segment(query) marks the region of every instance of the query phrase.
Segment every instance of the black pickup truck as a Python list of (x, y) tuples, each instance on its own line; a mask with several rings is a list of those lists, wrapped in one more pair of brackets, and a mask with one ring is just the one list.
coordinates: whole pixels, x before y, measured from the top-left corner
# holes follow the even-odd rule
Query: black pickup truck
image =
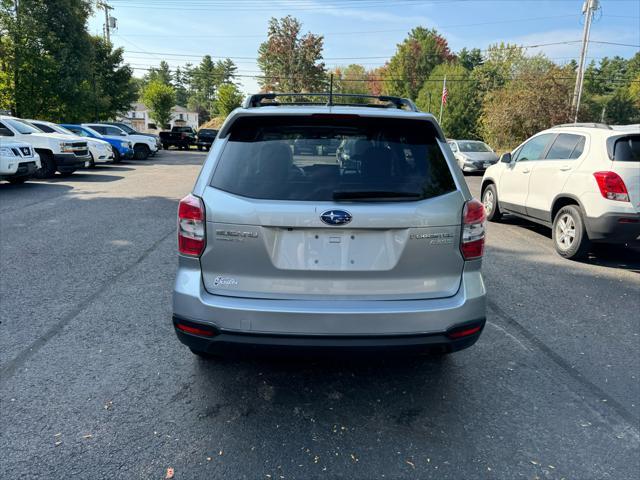
[(179, 126), (175, 126), (169, 131), (161, 131), (159, 134), (163, 149), (168, 149), (169, 147), (174, 146), (180, 149), (189, 149), (196, 141), (196, 133), (192, 127)]
[(197, 135), (196, 144), (199, 151), (204, 149), (208, 151), (211, 147), (211, 146), (217, 135), (218, 131), (214, 129), (203, 128), (198, 131)]

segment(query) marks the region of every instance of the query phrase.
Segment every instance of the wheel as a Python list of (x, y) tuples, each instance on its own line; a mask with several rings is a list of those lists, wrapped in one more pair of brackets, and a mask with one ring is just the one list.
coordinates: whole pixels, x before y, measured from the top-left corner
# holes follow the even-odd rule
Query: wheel
[(162, 146), (163, 150), (168, 150), (169, 148), (169, 144), (167, 143), (163, 143)]
[(209, 360), (217, 357), (217, 355), (202, 351), (196, 350), (190, 347), (191, 352), (195, 355), (203, 359)]
[(111, 150), (113, 150), (113, 154), (114, 156), (112, 161), (114, 164), (119, 163), (121, 163), (122, 159), (120, 152), (116, 149), (115, 148)]
[(49, 178), (53, 177), (56, 171), (56, 166), (55, 161), (52, 154), (48, 152), (39, 152), (42, 167), (39, 169), (37, 169), (34, 175), (35, 177), (40, 179)]
[(27, 177), (13, 177), (15, 178), (11, 178), (7, 179), (10, 183), (15, 185), (22, 184), (29, 178)]
[(141, 145), (139, 144), (134, 146), (134, 158), (140, 160), (144, 160), (148, 158), (150, 151), (149, 147), (146, 145)]
[(85, 161), (85, 168), (95, 168), (95, 161), (92, 153), (90, 151), (90, 161), (89, 159), (86, 163)]
[(586, 255), (589, 252), (590, 242), (584, 226), (582, 215), (578, 207), (574, 205), (567, 205), (559, 210), (553, 221), (552, 236), (554, 244), (556, 250), (562, 257), (570, 259), (577, 259)]
[(484, 206), (486, 215), (488, 221), (495, 222), (499, 221), (501, 219), (502, 215), (499, 208), (498, 199), (496, 189), (494, 184), (489, 184), (483, 193), (482, 198), (482, 202)]

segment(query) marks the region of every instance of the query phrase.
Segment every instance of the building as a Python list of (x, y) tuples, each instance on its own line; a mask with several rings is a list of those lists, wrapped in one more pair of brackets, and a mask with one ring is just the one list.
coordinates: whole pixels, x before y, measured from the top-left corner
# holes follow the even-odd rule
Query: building
[[(149, 109), (141, 102), (132, 103), (131, 110), (117, 120), (128, 124), (137, 131), (149, 133), (156, 133), (161, 130), (165, 130), (160, 126), (156, 125), (155, 121), (150, 116)], [(176, 105), (171, 110), (172, 114), (170, 123), (170, 127), (179, 126), (189, 126), (196, 130), (199, 125), (199, 116), (197, 112), (190, 111), (184, 107)]]

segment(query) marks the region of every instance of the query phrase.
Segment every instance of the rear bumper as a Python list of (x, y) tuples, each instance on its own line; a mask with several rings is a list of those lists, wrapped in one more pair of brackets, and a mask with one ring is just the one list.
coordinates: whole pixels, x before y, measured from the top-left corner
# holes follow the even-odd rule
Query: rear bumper
[(640, 214), (632, 214), (611, 213), (596, 217), (585, 217), (585, 227), (590, 240), (598, 242), (598, 241), (610, 243), (625, 243), (640, 242)]
[[(485, 318), (458, 325), (446, 332), (425, 334), (405, 335), (334, 336), (326, 335), (278, 335), (228, 331), (173, 316), (173, 324), (179, 340), (192, 349), (201, 352), (216, 354), (232, 354), (241, 350), (259, 353), (282, 353), (303, 354), (328, 352), (361, 353), (375, 352), (382, 350), (387, 354), (395, 352), (400, 353), (419, 353), (433, 351), (455, 352), (472, 346), (480, 336), (485, 324)], [(185, 327), (206, 328), (210, 336), (189, 333), (181, 330)], [(466, 333), (463, 337), (455, 338), (456, 332)]]
[[(212, 338), (205, 339), (206, 344), (225, 343), (246, 343), (247, 337), (251, 342), (264, 343), (272, 339), (278, 346), (317, 343), (321, 345), (345, 344), (351, 347), (353, 341), (371, 346), (388, 346), (435, 345), (455, 347), (445, 333), (471, 322), (484, 323), (486, 304), (486, 293), (478, 262), (468, 262), (458, 291), (453, 297), (424, 300), (279, 300), (230, 297), (210, 294), (203, 288), (199, 260), (181, 257), (173, 294), (173, 314), (175, 318), (212, 328), (218, 333)], [(194, 341), (193, 336), (179, 332), (182, 341)]]
[(91, 158), (89, 154), (81, 156), (77, 156), (72, 153), (65, 153), (61, 154), (54, 154), (54, 160), (56, 164), (56, 169), (61, 172), (70, 172), (84, 167), (85, 163), (91, 160)]

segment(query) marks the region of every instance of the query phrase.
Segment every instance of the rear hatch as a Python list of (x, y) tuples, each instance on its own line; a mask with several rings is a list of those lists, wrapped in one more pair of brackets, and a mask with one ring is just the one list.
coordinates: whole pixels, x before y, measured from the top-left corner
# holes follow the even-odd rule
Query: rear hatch
[[(461, 220), (465, 199), (456, 186), (437, 139), (437, 131), (429, 120), (347, 116), (259, 116), (236, 119), (217, 164), (211, 184), (203, 194), (207, 223), (207, 247), (201, 258), (203, 282), (207, 291), (214, 294), (255, 298), (308, 299), (421, 299), (451, 297), (458, 291), (464, 263), (460, 250)], [(347, 171), (340, 167), (335, 149), (322, 148), (328, 144), (337, 145), (351, 138), (366, 139), (369, 145), (356, 169)], [(318, 148), (298, 149), (300, 143), (317, 144)]]
[(628, 191), (630, 201), (636, 212), (640, 212), (640, 133), (611, 138), (610, 155), (613, 159), (612, 166), (612, 170), (622, 178)]

